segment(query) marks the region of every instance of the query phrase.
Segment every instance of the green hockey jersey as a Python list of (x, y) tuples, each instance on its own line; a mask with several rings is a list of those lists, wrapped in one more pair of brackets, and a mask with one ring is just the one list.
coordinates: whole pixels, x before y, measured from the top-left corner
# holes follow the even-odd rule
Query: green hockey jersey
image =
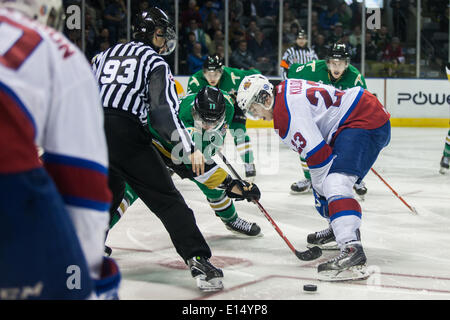
[[(234, 114), (234, 110), (233, 101), (230, 96), (226, 92), (222, 91), (225, 99), (226, 107), (226, 113), (225, 120), (222, 126), (219, 130), (210, 132), (199, 128), (195, 128), (194, 120), (192, 115), (192, 111), (197, 93), (189, 94), (180, 100), (179, 118), (190, 133), (197, 148), (203, 152), (206, 160), (215, 154), (215, 149), (223, 144), (227, 130), (232, 121)], [(154, 143), (162, 147), (170, 153), (175, 146), (169, 141), (163, 140), (157, 132), (149, 124), (149, 129), (153, 137)]]
[(292, 64), (288, 72), (288, 78), (297, 79), (303, 79), (320, 83), (331, 85), (338, 89), (343, 90), (359, 86), (367, 89), (366, 83), (364, 78), (357, 68), (351, 65), (349, 65), (347, 69), (341, 77), (341, 78), (336, 81), (332, 81), (328, 71), (328, 68), (325, 60), (314, 60), (305, 64)]
[[(243, 70), (238, 69), (229, 67), (224, 67), (223, 73), (219, 83), (218, 88), (226, 92), (231, 95), (233, 95), (237, 93), (240, 84), (244, 77), (254, 74), (258, 74), (262, 73), (257, 69)], [(208, 81), (206, 79), (203, 74), (203, 70), (200, 70), (193, 75), (189, 78), (188, 85), (187, 94), (195, 93), (199, 91), (204, 87), (208, 85)]]

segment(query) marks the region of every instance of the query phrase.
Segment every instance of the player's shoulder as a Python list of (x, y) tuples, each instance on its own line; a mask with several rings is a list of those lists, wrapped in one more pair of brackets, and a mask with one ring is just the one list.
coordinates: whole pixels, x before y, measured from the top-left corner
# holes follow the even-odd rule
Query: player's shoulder
[(223, 68), (223, 72), (224, 74), (228, 74), (228, 75), (232, 73), (232, 72), (236, 73), (240, 73), (241, 71), (240, 69), (231, 67), (225, 67)]
[(194, 78), (199, 80), (200, 79), (204, 78), (203, 73), (203, 72), (204, 71), (200, 70), (196, 72), (190, 76), (190, 79), (193, 79)]
[(326, 60), (312, 60), (315, 61), (316, 68), (321, 69), (328, 69)]
[(18, 43), (25, 48), (30, 48), (35, 43), (35, 49), (44, 50), (53, 54), (53, 63), (56, 63), (60, 61), (66, 61), (72, 58), (82, 55), (81, 50), (74, 44), (63, 34), (61, 32), (40, 23), (27, 17), (19, 12), (5, 9), (0, 9), (0, 16), (2, 16), (2, 22), (6, 24), (10, 30), (11, 36), (17, 35), (17, 39)]
[(192, 104), (196, 97), (197, 93), (189, 93), (180, 99), (180, 107), (185, 107)]
[(202, 70), (200, 70), (189, 77), (188, 82), (188, 93), (197, 93), (206, 83), (206, 79), (204, 78)]
[(293, 63), (289, 68), (289, 72), (300, 72), (305, 68), (306, 64), (297, 63)]
[(226, 104), (227, 109), (229, 107), (230, 107), (234, 109), (234, 103), (233, 99), (229, 93), (221, 89), (220, 90), (224, 97)]
[(348, 68), (349, 74), (355, 77), (356, 77), (361, 74), (359, 70), (354, 66), (350, 64), (349, 64)]

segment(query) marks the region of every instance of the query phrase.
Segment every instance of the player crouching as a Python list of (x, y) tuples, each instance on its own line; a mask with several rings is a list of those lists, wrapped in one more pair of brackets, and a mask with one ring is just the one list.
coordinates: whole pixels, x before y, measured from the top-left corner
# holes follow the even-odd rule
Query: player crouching
[(274, 121), (274, 127), (282, 140), (305, 159), (310, 169), (312, 186), (316, 200), (316, 208), (329, 224), (329, 231), (310, 235), (308, 240), (319, 242), (321, 237), (328, 237), (329, 243), (334, 237), (340, 249), (340, 255), (318, 266), (319, 279), (329, 281), (367, 279), (366, 258), (361, 241), (360, 230), (362, 211), (358, 201), (354, 198), (353, 187), (356, 182), (363, 179), (372, 166), (381, 150), (390, 142), (390, 115), (371, 93), (359, 87), (344, 90), (340, 90), (330, 86), (300, 79), (291, 79), (280, 83), (274, 90), (267, 78), (259, 75), (245, 77), (240, 86), (237, 97), (237, 101), (241, 108), (256, 118)]

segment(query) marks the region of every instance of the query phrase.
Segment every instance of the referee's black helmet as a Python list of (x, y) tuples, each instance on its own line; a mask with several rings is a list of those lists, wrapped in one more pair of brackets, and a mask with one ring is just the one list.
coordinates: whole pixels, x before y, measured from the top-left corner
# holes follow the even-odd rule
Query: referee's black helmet
[(164, 37), (166, 41), (165, 43), (166, 49), (161, 55), (169, 55), (175, 50), (177, 42), (174, 26), (172, 21), (164, 11), (156, 7), (154, 7), (149, 10), (141, 13), (137, 18), (135, 23), (133, 36), (134, 40), (142, 42), (153, 47), (158, 53), (160, 48), (156, 48), (153, 42), (154, 33), (158, 27), (163, 31), (156, 36)]

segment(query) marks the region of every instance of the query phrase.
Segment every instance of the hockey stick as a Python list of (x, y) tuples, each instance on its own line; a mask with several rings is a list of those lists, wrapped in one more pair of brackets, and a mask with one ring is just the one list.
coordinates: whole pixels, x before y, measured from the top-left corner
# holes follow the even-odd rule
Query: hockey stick
[[(308, 261), (313, 260), (319, 258), (322, 254), (321, 249), (317, 246), (302, 252), (295, 249), (295, 248), (286, 237), (281, 230), (274, 221), (264, 208), (259, 202), (258, 200), (251, 201), (256, 204), (259, 209), (275, 229), (291, 250), (297, 257), (299, 259), (304, 261)], [(219, 149), (217, 152), (218, 154), (237, 179), (242, 180), (238, 173), (236, 171), (231, 165)]]
[(371, 171), (387, 186), (394, 194), (396, 196), (408, 207), (413, 214), (417, 215), (418, 213), (416, 209), (412, 207), (396, 192), (381, 176), (372, 168), (371, 167)]

